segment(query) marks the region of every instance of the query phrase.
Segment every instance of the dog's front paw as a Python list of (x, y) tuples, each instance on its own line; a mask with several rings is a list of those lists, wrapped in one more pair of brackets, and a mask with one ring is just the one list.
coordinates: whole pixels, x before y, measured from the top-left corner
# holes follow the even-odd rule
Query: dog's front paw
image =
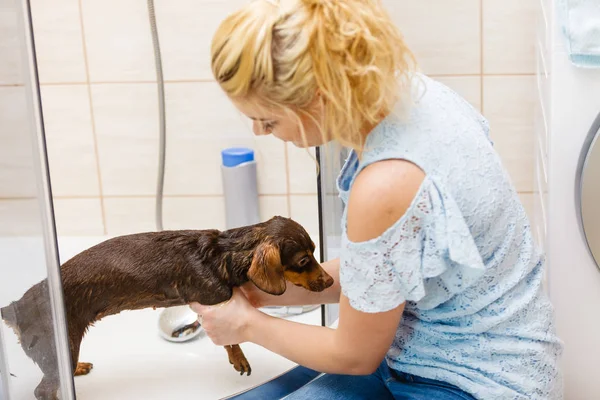
[(249, 363), (246, 358), (239, 345), (234, 345), (230, 346), (224, 346), (228, 354), (230, 363), (231, 363), (236, 371), (240, 372), (240, 375), (243, 375), (245, 372), (249, 377), (251, 373), (251, 368)]
[(79, 362), (77, 365), (74, 375), (77, 376), (86, 375), (91, 371), (93, 367), (93, 363), (87, 363)]
[(249, 363), (242, 353), (242, 357), (239, 359), (237, 359), (232, 362), (233, 366), (236, 371), (240, 372), (240, 375), (243, 375), (245, 372), (249, 377), (251, 374), (251, 368)]

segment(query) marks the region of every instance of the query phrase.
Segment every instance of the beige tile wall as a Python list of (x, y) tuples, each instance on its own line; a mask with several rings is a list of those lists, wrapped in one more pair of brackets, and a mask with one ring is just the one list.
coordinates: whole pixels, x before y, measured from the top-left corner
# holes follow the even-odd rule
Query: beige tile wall
[[(58, 230), (61, 235), (92, 235), (115, 234), (154, 229), (154, 193), (156, 184), (158, 151), (158, 113), (154, 63), (146, 2), (125, 0), (32, 0), (32, 5)], [(257, 151), (261, 216), (266, 218), (276, 214), (290, 216), (302, 223), (313, 233), (317, 234), (317, 218), (315, 166), (312, 155), (271, 138), (253, 138), (248, 123), (237, 113), (212, 80), (209, 64), (209, 39), (222, 17), (246, 0), (156, 0), (156, 6), (166, 83), (168, 140), (164, 212), (166, 228), (212, 227), (223, 228), (225, 219), (219, 169), (220, 149), (227, 146), (251, 146)], [(495, 143), (526, 205), (532, 204), (533, 177), (534, 37), (537, 0), (383, 0), (414, 51), (424, 72), (455, 89), (489, 118)], [(18, 191), (1, 193), (0, 206), (29, 201)], [(10, 90), (12, 77), (0, 76), (0, 90)]]

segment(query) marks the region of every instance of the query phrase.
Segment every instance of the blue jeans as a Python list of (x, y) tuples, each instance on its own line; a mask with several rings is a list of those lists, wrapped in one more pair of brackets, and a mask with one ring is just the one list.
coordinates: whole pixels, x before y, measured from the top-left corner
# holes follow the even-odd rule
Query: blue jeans
[(287, 400), (377, 400), (475, 400), (473, 396), (452, 385), (446, 383), (398, 372), (389, 368), (384, 360), (375, 373), (366, 376), (333, 375), (327, 374), (317, 378), (285, 398)]

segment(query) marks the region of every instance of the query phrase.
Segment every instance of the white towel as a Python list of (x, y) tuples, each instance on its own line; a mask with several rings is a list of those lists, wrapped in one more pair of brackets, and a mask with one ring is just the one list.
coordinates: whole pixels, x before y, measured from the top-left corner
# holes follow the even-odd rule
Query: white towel
[(593, 68), (600, 68), (600, 0), (558, 0), (559, 6), (561, 23), (563, 31), (567, 44), (567, 49), (571, 62), (578, 67)]

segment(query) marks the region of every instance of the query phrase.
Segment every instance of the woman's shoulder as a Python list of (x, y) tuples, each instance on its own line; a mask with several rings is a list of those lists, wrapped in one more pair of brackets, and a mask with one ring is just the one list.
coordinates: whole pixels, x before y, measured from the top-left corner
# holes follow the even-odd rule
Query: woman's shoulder
[(462, 153), (471, 151), (479, 153), (476, 147), (485, 147), (491, 150), (492, 144), (489, 134), (489, 125), (486, 119), (471, 105), (458, 94), (443, 84), (421, 74), (415, 78), (411, 103), (399, 103), (396, 109), (393, 110), (368, 134), (359, 170), (374, 162), (391, 158), (404, 158), (418, 165), (428, 173), (429, 163), (439, 164), (440, 161), (451, 161), (458, 150)]
[(408, 210), (422, 185), (426, 175), (417, 165), (405, 160), (391, 159), (372, 164), (365, 168), (356, 178), (348, 201), (347, 224), (348, 238), (353, 241), (363, 241), (375, 238), (391, 227)]
[[(452, 188), (451, 192), (461, 198), (459, 191), (470, 183), (485, 185), (504, 179), (502, 165), (490, 139), (487, 121), (459, 96), (446, 87), (431, 80), (427, 80), (424, 95), (414, 105), (411, 111), (405, 114), (391, 113), (369, 133), (358, 164), (353, 172), (357, 176), (370, 166), (388, 160), (396, 159), (411, 162), (444, 187)], [(485, 182), (476, 170), (487, 170)]]

